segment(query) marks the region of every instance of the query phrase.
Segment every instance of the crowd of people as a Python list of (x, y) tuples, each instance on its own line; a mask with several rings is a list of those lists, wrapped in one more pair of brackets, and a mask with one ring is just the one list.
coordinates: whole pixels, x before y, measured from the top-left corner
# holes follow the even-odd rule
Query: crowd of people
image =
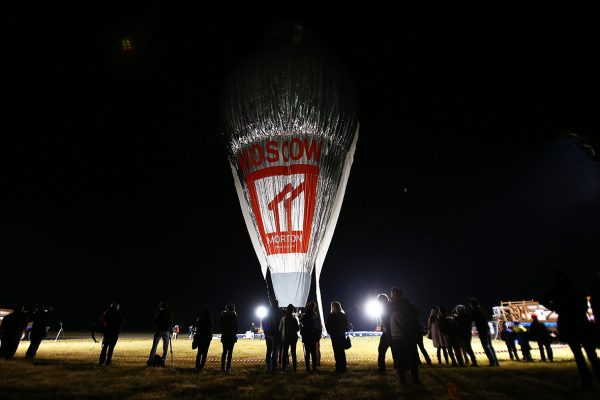
[[(391, 349), (393, 368), (404, 385), (407, 373), (415, 384), (419, 383), (420, 350), (427, 364), (433, 364), (423, 344), (424, 334), (437, 350), (437, 363), (460, 367), (479, 365), (471, 344), (474, 326), (490, 367), (500, 366), (492, 341), (492, 334), (487, 315), (477, 299), (471, 297), (466, 305), (458, 304), (450, 311), (442, 305), (431, 308), (425, 328), (420, 322), (419, 310), (401, 290), (394, 286), (389, 295), (381, 293), (377, 299), (381, 307), (381, 334), (378, 348), (377, 371), (386, 372), (386, 350)], [(315, 301), (308, 302), (300, 312), (291, 304), (281, 308), (276, 299), (272, 299), (266, 317), (261, 321), (266, 346), (265, 365), (267, 371), (273, 372), (290, 368), (294, 371), (298, 369), (297, 350), (298, 340), (302, 341), (306, 372), (318, 371), (321, 357), (320, 344), (323, 334), (323, 329)], [(567, 343), (573, 353), (584, 389), (593, 388), (593, 379), (582, 352), (583, 347), (596, 378), (600, 381), (600, 364), (595, 350), (600, 343), (600, 327), (587, 318), (587, 299), (580, 288), (566, 275), (558, 272), (555, 276), (556, 285), (539, 300), (550, 309), (558, 313), (558, 333), (561, 341)], [(3, 319), (1, 326), (0, 359), (13, 360), (26, 325), (31, 322), (30, 343), (25, 358), (32, 361), (45, 335), (52, 309), (36, 305), (31, 312), (26, 313), (21, 305)], [(534, 314), (528, 327), (518, 321), (504, 322), (500, 327), (500, 339), (504, 341), (511, 360), (533, 362), (530, 341), (537, 342), (541, 360), (553, 362), (554, 358), (551, 342), (553, 338), (547, 327)], [(330, 311), (325, 321), (325, 328), (331, 340), (336, 372), (343, 373), (347, 371), (346, 350), (351, 347), (348, 319), (339, 301), (330, 303)], [(175, 339), (179, 330), (174, 328), (172, 314), (166, 301), (161, 301), (155, 315), (153, 340), (147, 363), (149, 367), (165, 367), (171, 340)], [(98, 317), (97, 329), (104, 334), (98, 364), (110, 365), (115, 347), (125, 322), (116, 301)], [(220, 315), (221, 371), (231, 371), (232, 357), (237, 338), (238, 320), (234, 304), (228, 303)], [(205, 307), (190, 329), (193, 349), (197, 349), (195, 368), (199, 371), (205, 367), (209, 348), (213, 338), (213, 323), (209, 309)], [(592, 295), (592, 308), (596, 315), (600, 315), (598, 289)], [(156, 353), (162, 340), (162, 357)], [(521, 359), (517, 351), (516, 343), (520, 345)]]

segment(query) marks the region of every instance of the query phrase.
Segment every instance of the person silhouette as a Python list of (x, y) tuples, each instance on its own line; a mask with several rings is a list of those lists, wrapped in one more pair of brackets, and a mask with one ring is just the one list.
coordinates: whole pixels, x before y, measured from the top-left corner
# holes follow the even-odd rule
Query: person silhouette
[(574, 356), (583, 388), (588, 391), (593, 388), (592, 377), (582, 352), (582, 346), (585, 351), (596, 376), (600, 381), (600, 362), (596, 354), (593, 327), (587, 317), (587, 299), (581, 288), (564, 272), (557, 270), (554, 274), (554, 286), (545, 293), (540, 300), (540, 303), (558, 314), (557, 324), (559, 339), (567, 343)]
[(221, 370), (229, 372), (231, 369), (232, 354), (234, 346), (237, 341), (238, 319), (235, 310), (235, 304), (230, 303), (225, 306), (225, 310), (222, 313), (220, 318), (221, 332), (222, 330), (221, 339), (223, 350), (221, 358)]
[(154, 321), (155, 329), (152, 346), (147, 363), (148, 366), (154, 365), (154, 360), (159, 341), (162, 339), (163, 343), (163, 351), (161, 363), (164, 368), (169, 346), (172, 321), (172, 316), (167, 302), (163, 300), (159, 304), (157, 313), (155, 315)]
[(553, 360), (553, 351), (551, 345), (551, 337), (548, 329), (545, 324), (539, 321), (536, 314), (532, 314), (532, 321), (529, 328), (530, 339), (536, 341), (540, 352), (541, 360), (545, 362), (546, 360), (546, 353), (551, 363)]
[(384, 293), (378, 294), (377, 301), (381, 308), (380, 323), (380, 327), (382, 334), (379, 341), (378, 348), (378, 372), (385, 372), (386, 367), (385, 362), (386, 354), (391, 345), (391, 338), (389, 334), (389, 327), (387, 327), (389, 308), (390, 304), (389, 297)]
[(30, 345), (26, 353), (26, 358), (29, 362), (33, 360), (43, 339), (47, 336), (50, 316), (53, 311), (52, 307), (45, 308), (39, 304), (35, 304), (31, 318), (32, 326), (30, 336)]
[(496, 354), (495, 350), (492, 345), (491, 332), (486, 315), (480, 304), (478, 299), (471, 298), (470, 301), (472, 319), (477, 329), (481, 344), (488, 359), (490, 367), (491, 366), (499, 367), (499, 363)]
[(195, 365), (196, 370), (199, 371), (203, 369), (205, 365), (209, 348), (212, 338), (212, 331), (213, 325), (209, 310), (208, 308), (204, 308), (201, 315), (197, 319), (194, 328), (195, 333), (192, 344), (192, 348), (197, 349), (197, 353)]
[(335, 362), (335, 371), (341, 373), (345, 373), (347, 369), (346, 357), (344, 343), (348, 325), (348, 320), (340, 302), (336, 301), (331, 302), (331, 310), (326, 322), (326, 328), (331, 339)]
[(18, 304), (14, 309), (14, 311), (4, 317), (0, 326), (1, 337), (0, 346), (0, 359), (8, 360), (12, 360), (18, 348), (23, 331), (27, 325), (27, 317), (24, 311), (24, 305)]
[(285, 371), (289, 352), (291, 354), (293, 371), (296, 371), (297, 367), (297, 359), (296, 350), (298, 338), (299, 326), (298, 320), (294, 314), (295, 312), (295, 307), (290, 303), (287, 308), (285, 316), (281, 320), (279, 329), (281, 334), (283, 347), (283, 356), (284, 362), (281, 369)]
[(281, 345), (281, 334), (279, 330), (279, 326), (282, 314), (278, 304), (278, 299), (271, 299), (270, 305), (271, 305), (266, 316), (263, 320), (262, 324), (265, 337), (266, 349), (266, 354), (265, 358), (267, 371), (274, 372), (277, 368), (277, 361), (279, 357), (279, 352)]
[(102, 313), (100, 320), (103, 325), (103, 329), (104, 333), (101, 352), (99, 358), (99, 365), (110, 365), (112, 361), (113, 352), (123, 325), (124, 325), (124, 320), (122, 315), (119, 310), (120, 306), (118, 302), (113, 302), (107, 310)]

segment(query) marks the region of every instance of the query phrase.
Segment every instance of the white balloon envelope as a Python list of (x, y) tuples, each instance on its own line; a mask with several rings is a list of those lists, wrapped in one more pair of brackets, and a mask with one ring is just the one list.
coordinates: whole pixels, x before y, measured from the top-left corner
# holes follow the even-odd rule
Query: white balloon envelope
[(354, 89), (348, 75), (329, 57), (318, 50), (303, 43), (277, 45), (257, 55), (234, 72), (227, 84), (223, 101), (224, 136), (243, 215), (265, 279), (269, 269), (275, 295), (282, 307), (291, 304), (299, 308), (306, 304), (311, 282), (311, 274), (316, 266), (317, 294), (322, 315), (319, 281), (320, 274), (339, 214), (358, 136), (358, 122)]

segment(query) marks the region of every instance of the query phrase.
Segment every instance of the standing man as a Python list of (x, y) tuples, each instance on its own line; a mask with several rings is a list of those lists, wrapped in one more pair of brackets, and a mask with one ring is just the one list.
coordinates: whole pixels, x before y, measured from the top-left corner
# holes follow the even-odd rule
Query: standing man
[(477, 299), (474, 298), (470, 299), (471, 313), (472, 320), (473, 320), (477, 329), (481, 344), (489, 361), (489, 365), (492, 366), (499, 367), (499, 363), (496, 354), (495, 350), (492, 345), (491, 333), (487, 318), (485, 313)]
[(50, 313), (53, 311), (52, 306), (47, 309), (36, 303), (31, 317), (32, 325), (30, 336), (30, 345), (26, 353), (26, 359), (32, 362), (36, 354), (43, 339), (47, 336), (47, 332), (49, 324)]
[(409, 369), (413, 383), (420, 383), (417, 358), (418, 358), (417, 340), (416, 336), (418, 331), (418, 318), (419, 312), (415, 305), (413, 305), (400, 289), (393, 287), (391, 293), (388, 324), (391, 340), (391, 346), (396, 370), (401, 384), (405, 384), (405, 372)]
[(223, 350), (221, 358), (221, 370), (229, 372), (231, 369), (232, 354), (234, 346), (237, 341), (238, 321), (237, 315), (235, 311), (235, 304), (230, 303), (225, 306), (225, 310), (221, 313), (220, 322), (222, 334), (221, 339)]
[(155, 329), (152, 347), (147, 363), (148, 366), (152, 365), (156, 352), (159, 341), (162, 339), (163, 345), (162, 365), (164, 368), (169, 347), (170, 331), (172, 323), (172, 316), (167, 302), (163, 300), (160, 303), (154, 321)]
[(279, 352), (281, 345), (281, 335), (279, 330), (279, 326), (281, 318), (281, 311), (279, 308), (277, 299), (272, 299), (271, 304), (266, 317), (263, 321), (263, 329), (265, 337), (266, 347), (266, 365), (267, 371), (272, 372), (276, 371)]
[(118, 302), (113, 302), (107, 310), (102, 313), (100, 320), (104, 330), (104, 334), (102, 344), (102, 348), (99, 359), (99, 365), (110, 365), (112, 362), (112, 355), (124, 322), (123, 317), (119, 310), (120, 306)]
[(385, 363), (386, 353), (390, 346), (391, 339), (389, 335), (389, 329), (387, 326), (388, 321), (389, 305), (389, 299), (387, 295), (382, 293), (378, 295), (377, 300), (381, 307), (380, 326), (382, 334), (380, 337), (378, 348), (378, 371), (385, 372)]
[(545, 294), (540, 303), (558, 314), (557, 326), (560, 340), (567, 343), (574, 356), (584, 390), (593, 390), (592, 376), (582, 352), (582, 346), (597, 378), (600, 382), (600, 361), (596, 355), (592, 324), (588, 321), (587, 312), (588, 306), (586, 296), (580, 287), (568, 276), (561, 271), (557, 271), (554, 275), (555, 285)]
[(546, 360), (546, 352), (549, 360), (553, 363), (553, 351), (551, 345), (551, 338), (548, 329), (545, 324), (539, 321), (536, 314), (532, 314), (532, 321), (529, 328), (530, 339), (536, 341), (540, 352), (541, 359), (544, 363)]

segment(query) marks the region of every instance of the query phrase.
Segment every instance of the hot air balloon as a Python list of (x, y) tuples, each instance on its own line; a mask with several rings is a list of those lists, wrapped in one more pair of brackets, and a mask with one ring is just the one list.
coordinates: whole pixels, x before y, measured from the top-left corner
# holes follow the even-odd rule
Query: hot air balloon
[(355, 91), (349, 75), (337, 64), (335, 60), (305, 38), (301, 27), (295, 26), (289, 34), (252, 57), (233, 72), (225, 87), (223, 98), (223, 134), (244, 219), (265, 280), (269, 270), (275, 295), (281, 305), (292, 304), (301, 308), (307, 303), (313, 270), (315, 272), (317, 299), (323, 317), (319, 279), (340, 211), (358, 138), (358, 122)]

